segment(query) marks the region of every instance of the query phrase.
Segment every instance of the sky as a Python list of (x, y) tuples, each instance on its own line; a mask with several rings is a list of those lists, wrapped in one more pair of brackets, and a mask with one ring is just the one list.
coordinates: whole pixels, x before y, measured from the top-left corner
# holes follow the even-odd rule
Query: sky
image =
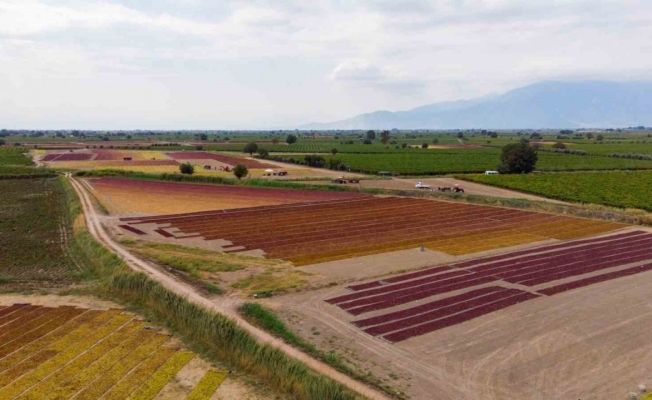
[(623, 81), (652, 80), (652, 0), (272, 0), (233, 1), (229, 0), (131, 0), (109, 1), (75, 0), (0, 0), (0, 128), (45, 129), (268, 129), (291, 128), (310, 122), (327, 122), (377, 110), (404, 110), (435, 102), (465, 99), (501, 92), (544, 80), (600, 80)]

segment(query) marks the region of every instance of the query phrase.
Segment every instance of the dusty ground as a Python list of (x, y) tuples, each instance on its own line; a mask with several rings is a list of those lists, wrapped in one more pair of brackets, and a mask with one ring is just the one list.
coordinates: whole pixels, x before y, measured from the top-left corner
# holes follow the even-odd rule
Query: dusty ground
[(563, 203), (563, 202), (542, 197), (489, 186), (476, 183), (467, 182), (452, 178), (433, 178), (411, 179), (401, 179), (396, 178), (389, 180), (377, 180), (361, 181), (362, 188), (400, 189), (407, 190), (411, 189), (416, 190), (424, 190), (422, 189), (415, 189), (415, 183), (420, 182), (430, 185), (432, 189), (436, 190), (438, 186), (444, 187), (452, 187), (458, 185), (464, 189), (466, 194), (505, 198), (522, 199), (538, 201), (544, 201), (556, 203)]
[(334, 350), (364, 371), (368, 371), (398, 391), (405, 391), (412, 399), (476, 399), (481, 400), (530, 399), (580, 399), (584, 400), (623, 399), (641, 383), (652, 384), (652, 342), (649, 337), (652, 324), (652, 273), (649, 272), (585, 287), (554, 296), (536, 299), (454, 326), (394, 344), (369, 336), (351, 324), (352, 316), (322, 300), (349, 292), (341, 286), (269, 299), (267, 304), (278, 310), (291, 327), (302, 336), (325, 350)]

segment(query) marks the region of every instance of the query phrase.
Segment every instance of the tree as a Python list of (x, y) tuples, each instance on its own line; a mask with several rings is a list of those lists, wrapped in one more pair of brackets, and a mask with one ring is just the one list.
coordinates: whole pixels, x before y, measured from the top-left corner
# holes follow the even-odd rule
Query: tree
[(593, 133), (590, 133), (590, 132), (586, 134), (586, 138), (590, 140), (592, 140), (594, 137)]
[(604, 140), (604, 135), (600, 134), (598, 134), (596, 138), (599, 142), (600, 141)]
[(401, 146), (401, 148), (405, 149), (406, 147), (407, 149), (408, 144), (406, 143), (402, 143)]
[(558, 141), (554, 143), (552, 147), (556, 149), (566, 149), (566, 145), (563, 143), (559, 141)]
[(0, 146), (4, 146), (6, 142), (4, 139), (0, 139)]
[(381, 142), (386, 145), (390, 138), (390, 132), (387, 130), (385, 130), (381, 132)]
[(488, 133), (488, 134), (491, 138), (495, 138), (494, 139), (498, 137), (498, 133), (496, 132), (492, 132), (494, 131)]
[(531, 146), (527, 140), (521, 140), (520, 142), (506, 145), (502, 150), (501, 159), (501, 163), (497, 169), (502, 173), (528, 173), (534, 170), (538, 157), (536, 150)]
[(242, 152), (249, 153), (251, 157), (257, 150), (258, 152), (258, 145), (254, 142), (250, 142), (246, 144)]
[(286, 138), (286, 143), (291, 144), (296, 143), (297, 141), (297, 136), (292, 134), (289, 134)]
[(279, 138), (277, 137), (275, 137), (271, 139), (272, 143), (272, 144), (277, 145), (279, 141)]
[(306, 164), (311, 167), (316, 167), (321, 168), (325, 166), (326, 164), (324, 157), (317, 155), (306, 155), (304, 158)]
[(439, 142), (438, 138), (433, 138), (432, 143), (436, 145), (436, 144), (440, 143)]
[(338, 153), (338, 149), (336, 148), (332, 148), (331, 151), (332, 154), (334, 155)]
[(421, 146), (422, 149), (427, 149), (429, 145), (427, 144), (429, 143), (423, 143)]
[(244, 177), (247, 176), (248, 172), (249, 172), (247, 168), (244, 164), (237, 164), (233, 169), (233, 173), (238, 180), (240, 180)]
[(462, 132), (458, 132), (457, 137), (457, 138), (462, 139), (464, 138), (464, 133)]
[(373, 143), (372, 139), (367, 138), (367, 140), (366, 138), (363, 142), (363, 144), (370, 145)]
[(376, 134), (374, 130), (368, 130), (366, 134), (366, 138), (370, 140), (375, 140), (376, 136)]
[(208, 138), (207, 134), (201, 134), (200, 136), (200, 140), (203, 141), (209, 140), (208, 139)]
[(181, 164), (180, 164), (179, 168), (181, 173), (184, 174), (192, 175), (194, 172), (194, 165), (189, 162)]
[(269, 151), (266, 149), (263, 148), (258, 150), (258, 155), (259, 153), (260, 158), (267, 159), (269, 156)]

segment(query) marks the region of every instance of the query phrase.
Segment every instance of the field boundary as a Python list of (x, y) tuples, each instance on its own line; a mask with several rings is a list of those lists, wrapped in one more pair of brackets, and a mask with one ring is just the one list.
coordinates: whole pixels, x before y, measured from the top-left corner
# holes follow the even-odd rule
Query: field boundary
[[(306, 354), (244, 320), (237, 312), (214, 303), (197, 292), (196, 289), (138, 258), (117, 244), (104, 230), (92, 207), (92, 203), (82, 185), (69, 174), (66, 175), (80, 199), (90, 233), (101, 243), (123, 260), (133, 270), (139, 274), (123, 274), (112, 277), (112, 287), (117, 290), (129, 293), (137, 292), (153, 308), (159, 308), (164, 315), (170, 315), (174, 309), (188, 308), (196, 315), (210, 315), (211, 311), (217, 313), (213, 318), (220, 318), (222, 325), (234, 324), (231, 328), (240, 337), (233, 340), (253, 340), (260, 348), (259, 352), (279, 351), (300, 364), (295, 366), (289, 365), (284, 361), (277, 359), (276, 363), (287, 364), (274, 366), (280, 370), (306, 376), (298, 370), (306, 367), (333, 380), (362, 395), (374, 399), (390, 399), (386, 395), (361, 383)], [(332, 398), (352, 398), (344, 393)], [(189, 320), (184, 321), (192, 326), (193, 322)], [(202, 322), (196, 320), (195, 325)], [(215, 332), (219, 335), (225, 332)]]

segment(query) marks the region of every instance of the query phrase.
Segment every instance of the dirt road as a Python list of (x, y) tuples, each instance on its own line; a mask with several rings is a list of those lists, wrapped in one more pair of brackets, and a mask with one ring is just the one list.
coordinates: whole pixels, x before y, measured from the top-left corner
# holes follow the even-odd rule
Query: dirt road
[(135, 256), (116, 243), (105, 231), (86, 191), (84, 186), (67, 174), (69, 180), (80, 199), (89, 230), (93, 237), (123, 259), (133, 270), (147, 274), (171, 291), (198, 305), (231, 318), (239, 325), (259, 341), (272, 346), (282, 351), (289, 356), (302, 362), (312, 369), (339, 382), (362, 395), (372, 399), (390, 399), (380, 392), (365, 385), (335, 370), (329, 366), (311, 357), (260, 329), (250, 324), (238, 315), (235, 310), (239, 301), (235, 299), (224, 299), (218, 304), (204, 297), (191, 286), (164, 272), (155, 266)]

